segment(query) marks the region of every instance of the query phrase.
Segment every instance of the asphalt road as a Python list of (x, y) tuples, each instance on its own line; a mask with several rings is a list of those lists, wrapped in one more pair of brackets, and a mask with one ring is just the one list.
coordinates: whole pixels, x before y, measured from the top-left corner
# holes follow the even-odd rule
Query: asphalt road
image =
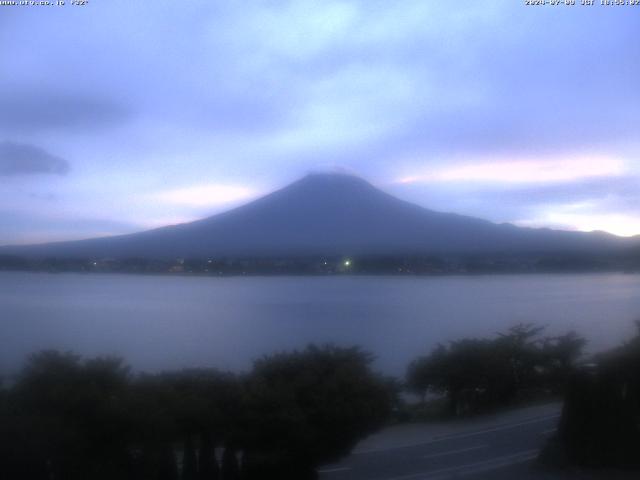
[(488, 421), (471, 423), (466, 428), (458, 422), (450, 430), (442, 429), (434, 435), (412, 440), (403, 444), (399, 439), (403, 433), (396, 430), (393, 434), (397, 440), (369, 448), (360, 448), (341, 463), (322, 467), (319, 471), (321, 480), (436, 480), (453, 478), (490, 479), (557, 478), (535, 470), (533, 464), (543, 443), (555, 431), (559, 416), (559, 406), (551, 406), (543, 410), (524, 409), (521, 415), (511, 413), (508, 417), (493, 417)]

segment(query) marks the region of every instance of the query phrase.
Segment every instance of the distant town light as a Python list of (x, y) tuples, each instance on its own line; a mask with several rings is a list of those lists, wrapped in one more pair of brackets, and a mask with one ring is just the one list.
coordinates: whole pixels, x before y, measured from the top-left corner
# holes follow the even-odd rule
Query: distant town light
[(350, 260), (345, 260), (344, 263), (345, 266), (348, 267), (350, 266), (351, 262)]

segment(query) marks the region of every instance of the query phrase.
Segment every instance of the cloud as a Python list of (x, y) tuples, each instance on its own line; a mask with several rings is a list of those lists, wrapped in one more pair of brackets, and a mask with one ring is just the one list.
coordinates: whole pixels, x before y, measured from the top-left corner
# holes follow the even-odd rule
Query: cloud
[(58, 200), (58, 196), (52, 193), (37, 193), (33, 192), (28, 194), (29, 198), (34, 200), (41, 201), (50, 202)]
[(94, 237), (116, 235), (136, 232), (141, 229), (141, 225), (110, 219), (99, 218), (69, 217), (57, 215), (53, 212), (34, 213), (10, 211), (0, 209), (0, 222), (3, 226), (2, 236), (0, 236), (0, 246), (35, 243), (65, 240), (76, 240)]
[(6, 141), (0, 143), (0, 176), (12, 176), (42, 174), (66, 175), (70, 169), (69, 163), (64, 159), (53, 155), (38, 147), (27, 144), (15, 143)]
[(584, 231), (605, 231), (616, 235), (628, 237), (638, 235), (640, 231), (640, 214), (635, 215), (629, 214), (594, 214), (591, 205), (571, 204), (560, 208), (556, 207), (553, 211), (542, 212), (539, 216), (526, 220), (514, 221), (517, 225), (537, 228), (542, 227), (553, 227), (561, 229), (566, 229)]
[(130, 116), (130, 112), (123, 106), (110, 100), (87, 94), (73, 93), (45, 93), (36, 88), (14, 87), (6, 86), (0, 92), (0, 109), (3, 113), (0, 117), (0, 129), (13, 132), (74, 129), (91, 130), (95, 128), (109, 127), (122, 123)]
[[(71, 213), (81, 205), (84, 215), (125, 216), (138, 225), (153, 219), (196, 218), (213, 207), (251, 198), (248, 193), (228, 186), (255, 188), (283, 184), (319, 164), (333, 163), (357, 170), (366, 178), (420, 204), (505, 221), (541, 218), (542, 208), (589, 202), (594, 214), (634, 212), (634, 184), (622, 191), (621, 178), (636, 175), (640, 150), (636, 119), (640, 104), (640, 91), (630, 79), (640, 78), (640, 58), (625, 46), (636, 40), (640, 19), (621, 8), (530, 9), (510, 0), (460, 0), (454, 9), (444, 3), (407, 0), (399, 3), (358, 0), (281, 0), (241, 6), (234, 2), (191, 1), (191, 8), (176, 8), (176, 1), (158, 0), (152, 9), (142, 2), (117, 0), (95, 3), (91, 9), (9, 9), (0, 30), (0, 40), (21, 48), (6, 49), (0, 57), (0, 71), (11, 72), (11, 78), (0, 79), (0, 137), (51, 148), (66, 158), (81, 159), (63, 193), (42, 182), (42, 192), (56, 191)], [(20, 203), (35, 210), (53, 208), (37, 198), (25, 197)], [(143, 209), (124, 199), (115, 211), (115, 198), (140, 200)], [(391, 184), (394, 179), (415, 177), (413, 183)], [(1, 191), (0, 204), (15, 197)], [(548, 40), (561, 38), (563, 48)]]
[[(515, 223), (526, 226), (555, 226), (559, 228), (569, 228), (586, 231), (601, 230), (624, 236), (628, 236), (640, 234), (640, 194), (638, 190), (640, 178), (631, 175), (615, 177), (586, 179), (582, 181), (555, 185), (544, 185), (534, 188), (517, 189), (509, 192), (503, 192), (499, 199), (496, 195), (489, 195), (487, 199), (488, 204), (500, 200), (512, 206), (521, 216)], [(528, 210), (527, 218), (522, 217), (524, 209)]]
[(507, 222), (533, 227), (548, 227), (583, 231), (602, 230), (626, 236), (640, 233), (640, 177), (631, 170), (622, 175), (606, 176), (582, 176), (580, 171), (574, 180), (541, 182), (478, 182), (470, 181), (391, 183), (386, 186), (388, 190), (404, 199), (438, 210), (455, 212), (488, 219), (498, 223)]
[(241, 201), (249, 199), (257, 195), (257, 191), (249, 187), (238, 185), (214, 184), (204, 184), (170, 190), (152, 195), (154, 200), (169, 204), (193, 207), (213, 207), (231, 204)]
[(607, 202), (616, 211), (634, 211), (640, 213), (640, 177), (631, 175), (595, 178), (587, 178), (579, 181), (546, 185), (522, 185), (518, 188), (514, 188), (497, 192), (492, 190), (484, 193), (487, 198), (491, 198), (505, 202), (515, 205), (530, 204), (545, 204), (549, 205), (558, 204), (578, 204), (600, 202)]
[(586, 178), (619, 176), (625, 173), (625, 164), (621, 159), (615, 158), (585, 155), (585, 156), (566, 157), (510, 159), (500, 160), (480, 160), (448, 166), (440, 166), (428, 169), (424, 172), (413, 175), (404, 176), (397, 181), (401, 183), (464, 182), (497, 183), (545, 183), (570, 182)]

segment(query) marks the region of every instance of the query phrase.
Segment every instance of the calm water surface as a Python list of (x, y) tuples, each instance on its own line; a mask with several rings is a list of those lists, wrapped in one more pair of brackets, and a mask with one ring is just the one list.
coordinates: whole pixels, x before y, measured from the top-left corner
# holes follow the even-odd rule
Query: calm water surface
[(548, 333), (562, 333), (572, 328), (588, 338), (591, 351), (611, 347), (633, 333), (633, 320), (640, 318), (640, 275), (613, 274), (464, 276), (440, 277), (250, 277), (216, 278), (153, 276), (16, 273), (0, 273), (0, 371), (16, 370), (27, 354), (42, 348), (71, 349), (85, 355), (112, 354), (123, 356), (136, 369), (149, 370), (201, 366), (238, 370), (247, 369), (254, 358), (277, 350), (301, 347), (310, 342), (332, 342), (342, 345), (358, 344), (377, 355), (376, 367), (389, 374), (401, 374), (412, 357), (427, 352), (437, 343), (465, 336), (489, 336), (521, 321), (548, 325)]

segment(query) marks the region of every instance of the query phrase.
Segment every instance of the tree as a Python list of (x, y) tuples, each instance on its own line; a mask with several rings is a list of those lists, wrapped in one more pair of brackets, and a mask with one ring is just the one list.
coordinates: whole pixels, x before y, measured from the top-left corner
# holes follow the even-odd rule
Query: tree
[(629, 341), (619, 347), (595, 356), (591, 364), (571, 374), (566, 395), (557, 435), (545, 448), (546, 458), (556, 458), (573, 464), (602, 467), (640, 467), (640, 425), (637, 420), (640, 416), (640, 323), (638, 323), (638, 334)]
[(551, 391), (557, 393), (563, 393), (574, 370), (577, 362), (581, 357), (586, 341), (583, 337), (580, 337), (575, 331), (571, 331), (566, 334), (554, 337), (545, 338), (542, 345), (543, 366), (545, 370), (545, 375), (547, 384)]
[(383, 379), (371, 371), (370, 367), (373, 357), (357, 348), (342, 348), (329, 345), (322, 347), (310, 345), (305, 350), (268, 356), (257, 361), (247, 384), (248, 395), (246, 451), (252, 470), (270, 471), (273, 478), (292, 479), (314, 478), (316, 465), (336, 460), (350, 451), (357, 441), (380, 426), (389, 415), (392, 397)]
[(43, 351), (30, 357), (13, 390), (14, 414), (20, 423), (21, 447), (29, 463), (46, 465), (46, 475), (70, 480), (84, 478), (106, 479), (115, 477), (126, 478), (130, 467), (130, 457), (127, 449), (128, 427), (124, 406), (128, 377), (128, 369), (119, 358), (99, 358), (83, 363), (78, 355), (53, 351)]
[(174, 456), (173, 445), (179, 442), (183, 455), (182, 476), (184, 480), (197, 478), (215, 480), (220, 470), (214, 455), (215, 439), (221, 442), (225, 438), (234, 436), (238, 427), (240, 413), (243, 407), (240, 383), (235, 375), (220, 372), (213, 369), (190, 369), (181, 371), (139, 376), (133, 384), (134, 399), (131, 406), (132, 415), (136, 419), (137, 443), (151, 461), (144, 462), (146, 471), (156, 469), (156, 463), (153, 459), (170, 448)]
[[(518, 324), (493, 339), (481, 339), (467, 338), (450, 342), (447, 346), (439, 345), (428, 355), (417, 358), (409, 365), (406, 375), (406, 384), (409, 390), (423, 397), (429, 392), (447, 395), (450, 415), (458, 415), (508, 404), (530, 390), (549, 388), (556, 384), (557, 370), (569, 372), (582, 350), (585, 341), (572, 332), (566, 335), (543, 340), (539, 337), (544, 328), (528, 324)], [(553, 371), (548, 365), (557, 365)]]
[(411, 362), (407, 370), (406, 377), (406, 385), (409, 390), (420, 397), (422, 402), (424, 402), (428, 393), (441, 393), (446, 389), (444, 377), (445, 368), (448, 351), (446, 347), (440, 344), (427, 356), (419, 357)]
[[(392, 397), (387, 381), (370, 370), (372, 357), (356, 348), (310, 347), (303, 351), (273, 355), (257, 361), (250, 375), (241, 377), (208, 369), (195, 369), (132, 377), (121, 360), (113, 358), (82, 359), (75, 354), (46, 351), (31, 356), (10, 392), (0, 390), (0, 471), (12, 478), (31, 480), (129, 479), (152, 480), (237, 480), (242, 473), (246, 478), (314, 479), (316, 465), (345, 455), (358, 440), (381, 424), (389, 412)], [(224, 445), (223, 461), (219, 465), (215, 457), (215, 447)]]

